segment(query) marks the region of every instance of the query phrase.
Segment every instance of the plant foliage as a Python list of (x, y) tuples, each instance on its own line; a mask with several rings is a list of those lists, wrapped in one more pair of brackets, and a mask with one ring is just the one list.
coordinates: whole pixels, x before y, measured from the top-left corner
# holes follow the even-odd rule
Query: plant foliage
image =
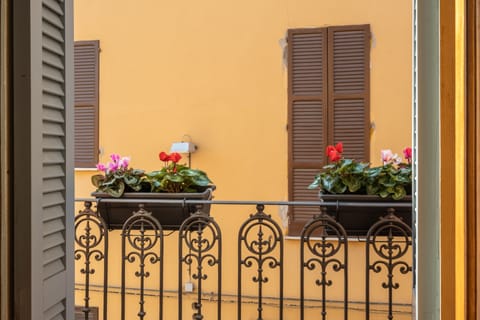
[(383, 150), (382, 154), (383, 166), (372, 167), (367, 163), (358, 161), (351, 159), (344, 159), (341, 155), (343, 151), (343, 146), (341, 142), (336, 145), (327, 147), (326, 155), (331, 162), (323, 167), (322, 171), (315, 176), (314, 181), (310, 184), (309, 189), (313, 189), (320, 188), (321, 193), (340, 194), (346, 193), (359, 194), (377, 195), (383, 198), (390, 197), (395, 200), (401, 199), (411, 192), (412, 179), (411, 156), (411, 148), (406, 148), (403, 153), (408, 163), (402, 163), (398, 156), (392, 154), (390, 150)]
[(164, 162), (164, 166), (162, 169), (146, 173), (144, 170), (129, 168), (129, 158), (125, 157), (121, 158), (116, 154), (111, 155), (112, 162), (106, 165), (102, 164), (97, 165), (98, 170), (103, 171), (105, 174), (97, 174), (91, 177), (92, 184), (97, 188), (97, 191), (105, 192), (114, 197), (121, 197), (124, 192), (165, 192), (169, 193), (180, 192), (204, 192), (208, 187), (212, 187), (212, 182), (208, 177), (206, 173), (197, 169), (192, 169), (187, 166), (179, 164), (181, 157), (178, 153), (167, 154), (162, 151), (159, 155), (160, 160)]

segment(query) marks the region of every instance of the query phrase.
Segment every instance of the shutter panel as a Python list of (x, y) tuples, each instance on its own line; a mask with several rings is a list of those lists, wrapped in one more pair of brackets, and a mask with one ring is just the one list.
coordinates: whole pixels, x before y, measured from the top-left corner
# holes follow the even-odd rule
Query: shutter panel
[(368, 25), (358, 26), (328, 27), (328, 33), (328, 80), (328, 104), (331, 111), (329, 115), (329, 145), (341, 141), (344, 145), (344, 157), (368, 162), (370, 153), (369, 142), (370, 113), (369, 106), (369, 86), (370, 70), (369, 66), (370, 56), (370, 29)]
[(72, 319), (73, 313), (73, 160), (73, 71), (73, 42), (73, 4), (71, 0), (16, 1), (13, 10), (15, 19), (13, 48), (15, 59), (13, 69), (14, 78), (13, 127), (14, 132), (13, 155), (13, 227), (14, 231), (13, 266), (14, 318), (19, 320), (42, 319)]
[[(327, 33), (325, 28), (317, 28), (313, 29), (303, 29), (289, 30), (288, 62), (289, 86), (289, 197), (290, 201), (314, 201), (318, 199), (318, 190), (308, 190), (308, 185), (312, 182), (315, 175), (324, 164), (324, 152), (327, 141), (327, 88), (326, 84), (327, 70)], [(289, 234), (298, 234), (305, 223), (313, 214), (318, 213), (318, 208), (310, 207), (292, 207), (289, 211), (290, 218), (289, 223)]]
[[(92, 307), (94, 306), (90, 307), (90, 311), (88, 315), (88, 320), (97, 320), (99, 319), (98, 312), (98, 307)], [(75, 308), (75, 320), (85, 320), (85, 313), (81, 310), (83, 310), (83, 307), (77, 306)]]
[(67, 204), (66, 191), (67, 177), (65, 164), (67, 160), (66, 147), (67, 118), (66, 111), (67, 100), (66, 93), (66, 51), (64, 22), (65, 18), (65, 2), (58, 0), (42, 0), (42, 27), (43, 48), (42, 53), (43, 61), (42, 65), (43, 75), (42, 86), (43, 90), (42, 143), (43, 154), (42, 175), (42, 201), (43, 271), (43, 319), (66, 319), (68, 315), (66, 298), (71, 294), (66, 291), (73, 288), (67, 284), (71, 270), (67, 270), (68, 261), (67, 256), (71, 255), (72, 244), (67, 242), (74, 240), (66, 236), (72, 231), (67, 231), (67, 223), (71, 223), (71, 220), (66, 218), (66, 214), (71, 212)]
[[(318, 172), (326, 163), (325, 150), (327, 145), (342, 141), (344, 145), (344, 157), (358, 160), (369, 161), (370, 150), (369, 145), (369, 93), (370, 29), (368, 25), (289, 30), (288, 72), (289, 80), (289, 201), (318, 201), (318, 190), (307, 190), (308, 186)], [(297, 207), (289, 209), (289, 235), (298, 235), (305, 224), (314, 214), (318, 214), (318, 207)]]
[(98, 161), (98, 107), (99, 99), (98, 95), (99, 77), (99, 41), (76, 41), (75, 46), (74, 60), (75, 68), (75, 167), (94, 167)]

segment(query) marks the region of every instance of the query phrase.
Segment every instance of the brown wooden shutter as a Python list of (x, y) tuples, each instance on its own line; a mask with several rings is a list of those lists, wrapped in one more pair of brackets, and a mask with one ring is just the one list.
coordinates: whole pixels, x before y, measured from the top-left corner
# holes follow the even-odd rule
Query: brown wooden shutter
[[(85, 320), (85, 314), (83, 311), (83, 307), (79, 306), (75, 306), (75, 320)], [(88, 320), (97, 320), (99, 319), (98, 312), (98, 307), (90, 307), (90, 311), (88, 314)]]
[(370, 153), (369, 142), (370, 112), (369, 108), (370, 56), (370, 30), (369, 25), (328, 27), (328, 90), (329, 120), (329, 144), (343, 142), (344, 148), (344, 157), (368, 162)]
[[(301, 29), (289, 30), (288, 62), (289, 82), (289, 197), (290, 201), (306, 201), (318, 199), (318, 190), (308, 190), (308, 185), (312, 182), (315, 175), (324, 164), (324, 152), (327, 141), (327, 85), (326, 81), (327, 75), (327, 28), (316, 28), (314, 29)], [(298, 234), (306, 221), (310, 218), (312, 214), (318, 213), (318, 208), (310, 207), (296, 207), (290, 209), (289, 234)]]
[[(369, 143), (369, 95), (370, 29), (368, 25), (289, 30), (288, 36), (289, 112), (289, 201), (318, 201), (318, 190), (309, 190), (308, 186), (326, 162), (325, 151), (327, 145), (342, 141), (344, 145), (344, 157), (368, 161), (370, 152)], [(319, 212), (317, 207), (297, 207), (289, 209), (289, 235), (298, 235), (306, 222)]]
[(74, 56), (75, 72), (75, 167), (93, 168), (98, 161), (98, 152), (99, 148), (98, 139), (98, 133), (99, 77), (99, 41), (77, 41), (75, 44)]

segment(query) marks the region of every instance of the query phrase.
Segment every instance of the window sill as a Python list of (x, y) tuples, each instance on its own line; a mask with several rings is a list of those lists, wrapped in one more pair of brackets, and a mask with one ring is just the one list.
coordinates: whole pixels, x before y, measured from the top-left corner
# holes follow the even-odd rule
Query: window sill
[(75, 168), (74, 171), (76, 171), (83, 172), (83, 171), (87, 172), (98, 171), (97, 168)]

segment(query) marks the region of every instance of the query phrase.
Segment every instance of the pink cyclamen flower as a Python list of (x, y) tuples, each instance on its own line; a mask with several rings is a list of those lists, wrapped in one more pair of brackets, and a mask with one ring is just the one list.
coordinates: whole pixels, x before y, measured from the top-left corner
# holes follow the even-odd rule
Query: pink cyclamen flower
[(408, 163), (411, 163), (412, 155), (412, 148), (410, 147), (406, 147), (403, 151), (404, 156)]
[(126, 169), (128, 166), (130, 162), (130, 157), (123, 157), (119, 160), (118, 164), (120, 168), (122, 168)]
[(108, 171), (110, 172), (115, 171), (119, 169), (119, 164), (116, 162), (109, 162), (108, 165)]
[(118, 163), (118, 162), (120, 159), (120, 155), (118, 154), (111, 154), (110, 157), (114, 163)]
[(106, 170), (106, 168), (104, 164), (100, 163), (99, 162), (96, 166), (97, 170), (105, 172)]
[(381, 159), (384, 165), (385, 164), (386, 164), (393, 160), (393, 154), (391, 150), (389, 149), (384, 149), (386, 150), (381, 150)]

